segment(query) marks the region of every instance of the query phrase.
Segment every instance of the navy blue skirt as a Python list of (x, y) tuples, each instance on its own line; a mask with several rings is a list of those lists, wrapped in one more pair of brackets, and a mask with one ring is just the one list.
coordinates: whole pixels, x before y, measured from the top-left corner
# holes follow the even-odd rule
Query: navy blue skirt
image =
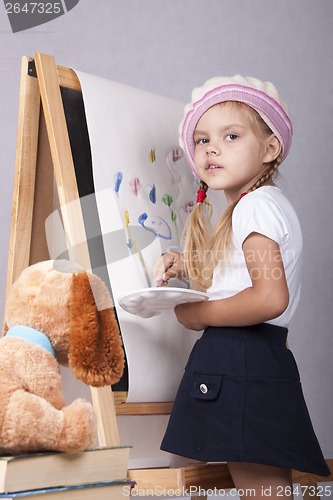
[(322, 476), (330, 474), (314, 432), (303, 395), (297, 366), (292, 353), (286, 346), (288, 329), (266, 324), (242, 328), (207, 328), (192, 350), (177, 394), (167, 430), (161, 445), (161, 450), (206, 462), (232, 461), (257, 463), (289, 468)]

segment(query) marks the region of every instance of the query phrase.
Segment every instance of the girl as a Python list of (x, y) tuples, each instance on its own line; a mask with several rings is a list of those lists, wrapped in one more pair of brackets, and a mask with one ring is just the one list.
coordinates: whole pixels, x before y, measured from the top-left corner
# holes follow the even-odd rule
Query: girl
[[(162, 257), (155, 268), (155, 279), (164, 286), (172, 276), (188, 277), (196, 288), (207, 291), (210, 301), (178, 305), (175, 310), (178, 321), (188, 329), (205, 331), (194, 347), (187, 364), (161, 448), (166, 451), (203, 461), (227, 461), (237, 490), (255, 488), (257, 498), (265, 498), (265, 488), (271, 487), (271, 498), (291, 498), (291, 468), (326, 476), (330, 474), (312, 427), (303, 396), (296, 363), (286, 344), (289, 323), (299, 302), (302, 255), (302, 236), (298, 219), (292, 206), (273, 182), (280, 164), (287, 156), (291, 143), (292, 127), (285, 104), (271, 83), (237, 75), (233, 77), (217, 77), (206, 82), (203, 87), (194, 89), (191, 102), (185, 109), (184, 119), (180, 128), (182, 146), (195, 175), (200, 178), (197, 205), (190, 217), (186, 233), (184, 254), (169, 252)], [(207, 188), (224, 191), (228, 206), (213, 231), (208, 227), (204, 204)]]

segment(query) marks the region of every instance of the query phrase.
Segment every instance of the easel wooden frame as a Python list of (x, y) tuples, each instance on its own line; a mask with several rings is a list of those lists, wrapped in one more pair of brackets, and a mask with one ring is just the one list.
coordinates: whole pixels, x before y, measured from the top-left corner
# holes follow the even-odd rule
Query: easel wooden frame
[[(55, 178), (64, 231), (71, 242), (86, 241), (83, 217), (78, 203), (72, 203), (79, 199), (72, 154), (61, 97), (60, 86), (81, 91), (80, 83), (74, 71), (57, 65), (52, 57), (36, 52), (34, 59), (37, 75), (33, 77), (29, 75), (29, 57), (23, 57), (22, 62), (13, 200), (10, 241), (9, 246), (6, 295), (11, 285), (25, 267), (35, 262), (49, 258), (45, 235), (44, 222), (53, 210), (53, 186)], [(230, 488), (234, 486), (226, 464), (216, 464), (201, 466), (176, 468), (131, 470), (128, 475), (136, 481), (140, 490), (153, 491), (156, 487), (176, 491), (183, 491), (191, 486), (203, 489), (216, 488)], [(116, 405), (111, 387), (106, 387), (101, 389), (91, 388), (93, 405), (98, 418), (98, 437), (100, 446), (118, 446), (120, 442), (116, 414), (164, 414), (170, 412), (171, 403), (151, 403), (127, 405)], [(86, 269), (91, 269), (90, 257), (87, 244), (71, 245), (70, 258), (79, 263)], [(313, 475), (294, 473), (294, 482), (315, 483), (323, 479)], [(332, 480), (333, 476), (324, 480)]]

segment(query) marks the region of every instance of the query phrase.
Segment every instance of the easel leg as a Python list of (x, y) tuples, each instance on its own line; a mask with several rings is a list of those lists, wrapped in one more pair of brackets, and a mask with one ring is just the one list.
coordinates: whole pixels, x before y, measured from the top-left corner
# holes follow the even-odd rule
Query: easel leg
[(35, 184), (40, 106), (40, 94), (37, 80), (28, 75), (29, 58), (23, 57), (21, 68), (20, 95), (18, 121), (14, 183), (11, 223), (7, 271), (6, 295), (16, 279), (29, 264), (30, 256), (30, 247), (32, 228), (32, 221), (34, 205)]
[(98, 419), (98, 429), (99, 446), (120, 446), (120, 440), (113, 396), (111, 386), (107, 386), (100, 388), (91, 387), (92, 402)]

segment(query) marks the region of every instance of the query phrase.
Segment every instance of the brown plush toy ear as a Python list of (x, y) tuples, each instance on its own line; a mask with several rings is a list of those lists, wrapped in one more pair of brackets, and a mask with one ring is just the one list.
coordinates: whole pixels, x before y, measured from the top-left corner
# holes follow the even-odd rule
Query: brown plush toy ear
[(89, 275), (85, 272), (73, 274), (71, 285), (70, 316), (70, 334), (69, 365), (72, 369), (75, 376), (86, 384), (97, 387), (114, 384), (121, 378), (124, 367), (124, 353), (118, 325), (114, 312), (114, 307), (108, 291), (102, 280), (95, 275)]

